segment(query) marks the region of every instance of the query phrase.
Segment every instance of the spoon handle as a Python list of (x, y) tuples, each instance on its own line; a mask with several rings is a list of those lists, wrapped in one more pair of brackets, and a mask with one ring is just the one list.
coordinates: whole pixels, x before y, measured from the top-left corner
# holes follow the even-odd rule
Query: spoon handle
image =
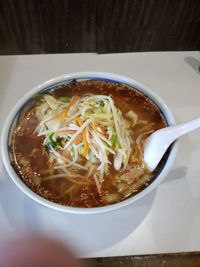
[(200, 118), (197, 118), (193, 120), (176, 126), (172, 126), (167, 128), (160, 129), (162, 130), (166, 130), (166, 134), (167, 134), (169, 139), (168, 140), (170, 139), (171, 143), (172, 142), (183, 135), (194, 130), (199, 128), (200, 126)]

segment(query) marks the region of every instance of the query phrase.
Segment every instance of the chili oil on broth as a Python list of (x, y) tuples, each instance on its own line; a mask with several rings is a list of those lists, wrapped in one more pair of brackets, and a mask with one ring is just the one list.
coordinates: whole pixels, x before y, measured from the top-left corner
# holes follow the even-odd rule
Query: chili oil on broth
[[(71, 97), (75, 95), (82, 96), (86, 94), (110, 95), (114, 101), (116, 107), (121, 110), (123, 115), (130, 124), (134, 122), (126, 114), (131, 110), (138, 115), (138, 122), (133, 128), (131, 136), (135, 141), (131, 146), (132, 151), (127, 169), (118, 171), (111, 165), (101, 184), (101, 193), (98, 192), (96, 185), (92, 176), (80, 180), (71, 178), (67, 179), (63, 177), (59, 170), (55, 170), (47, 149), (43, 146), (44, 136), (38, 136), (35, 132), (39, 122), (36, 116), (36, 106), (38, 102), (43, 95), (40, 95), (36, 98), (35, 103), (21, 118), (13, 133), (12, 140), (12, 144), (13, 164), (16, 171), (25, 184), (33, 191), (44, 198), (62, 205), (77, 207), (99, 207), (119, 202), (136, 194), (142, 190), (152, 182), (162, 167), (163, 161), (153, 173), (149, 173), (143, 164), (141, 157), (141, 153), (143, 148), (143, 143), (146, 137), (152, 132), (156, 130), (167, 126), (163, 117), (156, 105), (147, 97), (132, 88), (112, 82), (100, 81), (96, 80), (94, 81), (75, 81), (71, 83), (57, 86), (52, 91), (48, 93), (57, 99), (64, 96)], [(76, 177), (87, 176), (87, 171), (77, 169), (72, 166), (68, 168)], [(140, 135), (140, 152), (135, 142)], [(58, 178), (49, 180), (44, 178), (57, 174)], [(87, 164), (87, 160), (84, 157), (81, 159), (83, 164)], [(113, 156), (109, 156), (109, 160), (113, 163)]]

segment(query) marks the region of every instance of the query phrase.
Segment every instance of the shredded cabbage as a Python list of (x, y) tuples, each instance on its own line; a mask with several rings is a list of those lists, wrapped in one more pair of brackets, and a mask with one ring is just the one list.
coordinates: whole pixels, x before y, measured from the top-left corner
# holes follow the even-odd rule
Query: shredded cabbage
[[(101, 183), (111, 164), (112, 164), (116, 170), (125, 169), (129, 161), (130, 155), (130, 145), (132, 142), (128, 125), (123, 117), (122, 113), (115, 105), (113, 100), (110, 96), (102, 95), (91, 95), (75, 96), (71, 98), (63, 96), (57, 99), (50, 95), (44, 95), (42, 99), (36, 108), (36, 115), (39, 121), (39, 125), (35, 130), (39, 136), (45, 136), (44, 144), (53, 156), (56, 164), (56, 168), (67, 168), (71, 166), (78, 168), (82, 168), (87, 170), (87, 161), (90, 161), (92, 165), (92, 173), (99, 193), (101, 189)], [(65, 154), (67, 151), (67, 157)]]

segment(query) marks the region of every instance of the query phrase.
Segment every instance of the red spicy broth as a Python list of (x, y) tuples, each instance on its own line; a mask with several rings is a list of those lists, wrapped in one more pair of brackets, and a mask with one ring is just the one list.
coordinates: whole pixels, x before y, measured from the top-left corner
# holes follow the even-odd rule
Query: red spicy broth
[[(89, 105), (88, 112), (92, 112), (92, 107), (95, 112), (104, 108), (110, 103), (106, 97), (99, 103), (88, 102), (95, 95), (100, 95), (110, 96), (115, 106), (119, 117), (126, 126), (120, 125), (127, 134), (124, 140), (130, 139), (130, 153), (128, 162), (126, 168), (124, 168), (125, 164), (121, 162), (121, 167), (118, 171), (115, 167), (116, 153), (121, 152), (123, 147), (116, 143), (111, 144), (114, 135), (110, 138), (110, 126), (106, 126), (107, 118), (103, 117), (102, 122), (105, 118), (105, 125), (101, 124), (101, 119), (97, 122), (91, 121), (88, 127), (94, 127), (90, 132), (88, 129), (88, 136), (86, 140), (83, 130), (73, 142), (71, 146), (76, 147), (79, 154), (76, 162), (77, 166), (73, 165), (66, 167), (73, 159), (75, 153), (72, 149), (68, 151), (69, 148), (64, 149), (70, 140), (76, 132), (75, 130), (68, 130), (56, 139), (55, 138), (63, 127), (51, 136), (51, 132), (46, 135), (39, 135), (36, 130), (41, 122), (38, 118), (37, 111), (38, 106), (42, 105), (47, 106), (42, 94), (36, 97), (33, 105), (25, 113), (20, 119), (13, 133), (12, 140), (12, 146), (13, 164), (16, 171), (24, 183), (33, 191), (44, 198), (62, 205), (77, 207), (99, 207), (119, 202), (136, 194), (145, 188), (152, 182), (163, 167), (164, 159), (153, 173), (148, 170), (144, 164), (142, 156), (144, 140), (154, 131), (167, 126), (165, 119), (155, 104), (148, 98), (139, 92), (128, 87), (117, 83), (98, 80), (93, 81), (75, 81), (71, 83), (58, 86), (47, 94), (59, 101), (69, 101), (62, 105), (66, 105), (57, 115), (53, 115), (53, 119), (63, 123), (63, 115), (68, 116), (70, 110), (71, 114), (76, 104), (71, 103), (76, 100), (74, 96), (78, 99), (79, 106), (84, 105), (84, 100)], [(101, 141), (105, 148), (115, 152), (106, 154), (108, 163), (104, 164), (103, 176), (100, 177), (99, 170), (101, 164), (100, 160), (93, 155), (89, 144), (87, 140), (93, 141), (92, 132), (95, 132), (94, 137), (98, 137)], [(87, 121), (79, 115), (67, 127), (76, 127), (78, 130)], [(55, 155), (61, 155), (60, 161), (55, 161)], [(52, 108), (49, 112), (52, 114), (58, 110)], [(92, 116), (85, 115), (88, 121)], [(50, 131), (46, 125), (45, 132)], [(65, 157), (66, 162), (62, 163)], [(88, 99), (84, 98), (88, 94)], [(70, 134), (66, 138), (65, 134)], [(95, 114), (98, 118), (99, 113)], [(80, 165), (85, 168), (79, 168)], [(64, 120), (68, 121), (65, 116)], [(122, 158), (126, 158), (125, 154)], [(104, 141), (107, 140), (108, 144)]]

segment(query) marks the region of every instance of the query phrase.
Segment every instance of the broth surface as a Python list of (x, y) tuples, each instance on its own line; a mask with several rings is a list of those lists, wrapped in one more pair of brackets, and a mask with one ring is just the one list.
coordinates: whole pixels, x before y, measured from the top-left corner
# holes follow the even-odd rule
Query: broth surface
[[(126, 169), (118, 171), (111, 165), (105, 174), (101, 186), (101, 191), (98, 190), (92, 175), (88, 177), (88, 172), (82, 169), (77, 169), (72, 166), (68, 168), (71, 174), (72, 172), (75, 178), (66, 179), (62, 174), (59, 169), (55, 169), (48, 150), (44, 145), (44, 136), (38, 136), (35, 130), (38, 126), (39, 122), (36, 113), (36, 108), (43, 95), (39, 95), (36, 99), (34, 103), (30, 108), (20, 119), (13, 133), (12, 140), (12, 146), (13, 164), (16, 171), (26, 185), (39, 195), (49, 200), (63, 205), (77, 207), (99, 207), (119, 202), (136, 194), (151, 183), (162, 168), (163, 162), (159, 165), (157, 169), (152, 173), (144, 166), (141, 157), (141, 153), (144, 141), (150, 133), (156, 130), (167, 126), (167, 125), (162, 115), (154, 103), (148, 98), (137, 91), (116, 83), (97, 80), (93, 81), (75, 81), (69, 84), (57, 86), (52, 91), (47, 93), (58, 99), (61, 97), (72, 97), (76, 95), (80, 97), (86, 94), (110, 95), (114, 101), (116, 107), (121, 110), (122, 114), (131, 125), (132, 121), (127, 115), (128, 111), (133, 111), (138, 117), (138, 121), (130, 133), (131, 137), (134, 141), (131, 145), (131, 153), (129, 163)], [(141, 151), (139, 151), (135, 141), (141, 135), (140, 141)], [(83, 156), (80, 160), (81, 164), (87, 164), (87, 160)], [(112, 162), (114, 156), (110, 155), (108, 159)], [(53, 176), (57, 175), (56, 179), (46, 179)], [(77, 179), (82, 176), (86, 178)]]

